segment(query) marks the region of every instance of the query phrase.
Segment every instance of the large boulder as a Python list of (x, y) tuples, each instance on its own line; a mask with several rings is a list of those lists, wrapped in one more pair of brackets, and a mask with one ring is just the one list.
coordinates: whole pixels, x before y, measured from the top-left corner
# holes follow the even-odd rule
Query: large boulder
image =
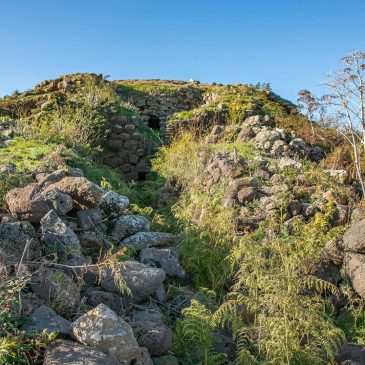
[(39, 223), (43, 217), (51, 208), (49, 204), (40, 193), (40, 187), (36, 184), (30, 184), (22, 188), (16, 188), (11, 190), (6, 194), (5, 199), (6, 204), (11, 214), (18, 219), (23, 220), (28, 220), (32, 223)]
[(102, 235), (98, 232), (93, 231), (89, 230), (91, 231), (83, 231), (79, 233), (79, 239), (82, 250), (83, 253), (88, 256), (92, 256), (93, 258), (97, 259), (100, 254), (105, 246), (104, 239)]
[(71, 336), (83, 344), (90, 345), (107, 352), (119, 360), (121, 364), (128, 365), (137, 361), (140, 357), (140, 350), (137, 342), (134, 336), (133, 331), (129, 324), (126, 322), (107, 306), (102, 303), (95, 308), (78, 318), (71, 326)]
[(278, 167), (280, 170), (291, 169), (298, 169), (298, 170), (302, 168), (302, 164), (292, 159), (287, 157), (284, 157), (279, 160)]
[(56, 252), (63, 258), (69, 255), (74, 256), (81, 256), (81, 248), (80, 243), (78, 237), (73, 230), (68, 227), (65, 223), (57, 214), (54, 210), (50, 210), (40, 221), (41, 227), (41, 240), (47, 247), (50, 253)]
[(113, 356), (105, 352), (93, 347), (81, 345), (73, 341), (61, 340), (57, 340), (46, 349), (44, 361), (43, 365), (116, 365), (120, 365), (120, 362)]
[[(222, 199), (222, 203), (224, 207), (233, 207), (239, 200), (243, 202), (247, 198), (252, 200), (255, 196), (255, 192), (254, 187), (258, 187), (258, 182), (256, 179), (248, 177), (237, 179), (232, 181), (228, 187)], [(238, 198), (239, 191), (241, 196)]]
[(332, 283), (332, 284), (337, 286), (341, 280), (342, 279), (340, 267), (336, 265), (332, 262), (329, 260), (323, 259), (321, 260), (320, 260), (315, 264), (311, 270), (311, 274), (325, 281)]
[(308, 158), (313, 161), (319, 161), (325, 158), (326, 156), (326, 154), (324, 150), (319, 146), (313, 146), (313, 147), (309, 149)]
[(173, 248), (163, 248), (159, 249), (155, 248), (147, 248), (140, 251), (140, 260), (142, 263), (157, 267), (162, 269), (171, 277), (184, 277), (186, 274), (179, 262), (179, 255), (177, 249)]
[(45, 331), (49, 332), (55, 332), (64, 335), (68, 335), (69, 333), (71, 322), (58, 315), (53, 309), (45, 305), (41, 305), (43, 306), (37, 308), (32, 312), (27, 321), (23, 327), (23, 329), (26, 333), (41, 332)]
[(146, 305), (141, 305), (135, 306), (133, 311), (132, 318), (132, 322), (152, 322), (163, 325), (165, 323), (163, 315), (158, 305), (153, 302), (151, 302)]
[(23, 261), (30, 261), (39, 257), (41, 252), (39, 243), (36, 237), (36, 234), (33, 227), (29, 222), (23, 221), (20, 222), (17, 221), (13, 222), (0, 222), (0, 278), (6, 274), (13, 265), (18, 265), (23, 257)]
[(256, 195), (256, 192), (254, 188), (250, 187), (246, 187), (242, 189), (237, 193), (237, 195), (238, 201), (242, 204), (249, 202), (251, 202), (255, 199)]
[[(161, 269), (148, 266), (136, 261), (129, 260), (124, 262), (121, 264), (120, 273), (130, 291), (130, 295), (124, 294), (124, 297), (136, 303), (138, 303), (146, 299), (156, 291), (165, 279), (166, 273)], [(120, 289), (117, 284), (118, 280), (112, 270), (108, 268), (103, 268), (100, 280), (100, 284), (103, 289), (109, 291), (116, 293), (120, 293)]]
[(287, 154), (290, 149), (289, 145), (283, 140), (276, 140), (272, 145), (270, 154), (277, 157)]
[(101, 202), (103, 194), (103, 191), (95, 184), (83, 177), (77, 177), (67, 176), (61, 180), (48, 186), (46, 190), (51, 189), (58, 189), (63, 192), (71, 196), (77, 204), (81, 207), (85, 208), (89, 208), (98, 207)]
[(239, 142), (246, 142), (250, 140), (255, 137), (256, 134), (252, 126), (248, 125), (242, 125), (241, 130), (238, 135), (236, 141)]
[(63, 271), (44, 267), (33, 274), (31, 283), (31, 287), (36, 296), (45, 302), (59, 313), (64, 314), (62, 313), (68, 314), (73, 310), (74, 310), (79, 303), (80, 299), (80, 287), (66, 274)]
[(44, 173), (40, 173), (35, 176), (35, 178), (39, 186), (44, 187), (51, 184), (59, 181), (65, 177), (66, 177), (66, 173), (63, 169), (59, 169), (49, 174)]
[(73, 257), (63, 262), (62, 270), (69, 276), (77, 282), (86, 286), (91, 286), (97, 283), (98, 268), (93, 265), (90, 265), (89, 261), (82, 257)]
[(100, 209), (98, 208), (90, 208), (92, 209), (87, 209), (78, 211), (77, 213), (78, 225), (81, 229), (85, 230), (89, 230), (95, 228), (102, 220), (102, 214)]
[(224, 127), (219, 125), (215, 125), (212, 129), (209, 135), (206, 137), (205, 142), (206, 144), (217, 143), (219, 139), (223, 137), (224, 135)]
[(334, 216), (332, 220), (332, 224), (335, 226), (344, 226), (348, 224), (349, 220), (350, 209), (348, 205), (336, 204), (336, 211)]
[(295, 216), (299, 214), (301, 211), (302, 206), (300, 201), (298, 200), (290, 200), (289, 203), (288, 207), (290, 212), (291, 216)]
[(341, 183), (344, 183), (348, 181), (349, 174), (347, 170), (341, 169), (343, 170), (328, 169), (323, 171), (328, 174), (336, 180)]
[(356, 208), (352, 210), (351, 217), (351, 221), (352, 223), (356, 223), (356, 222), (360, 221), (365, 218), (365, 212), (364, 208), (358, 207), (356, 207)]
[(344, 263), (345, 271), (348, 276), (355, 291), (363, 298), (365, 298), (365, 255), (357, 253), (348, 252), (345, 254)]
[(100, 207), (106, 215), (117, 216), (121, 214), (127, 208), (129, 204), (129, 200), (127, 197), (120, 195), (117, 193), (113, 191), (107, 191), (102, 197), (101, 204), (100, 202)]
[(63, 215), (67, 214), (67, 213), (73, 209), (73, 201), (70, 195), (66, 194), (61, 191), (57, 189), (50, 189), (48, 190), (41, 193), (41, 194), (44, 199), (58, 214)]
[(130, 236), (138, 232), (144, 232), (149, 231), (150, 225), (149, 221), (143, 216), (139, 215), (126, 215), (119, 218), (115, 224), (112, 234), (115, 239), (120, 240), (125, 237)]
[(305, 218), (309, 218), (315, 215), (318, 211), (319, 210), (315, 205), (306, 203), (301, 203), (301, 213)]
[(123, 304), (122, 299), (119, 295), (112, 293), (100, 290), (92, 290), (86, 293), (87, 303), (89, 305), (92, 307), (95, 307), (100, 304), (104, 304), (111, 308), (111, 309), (117, 313), (121, 312), (123, 308)]
[(365, 363), (365, 346), (360, 344), (350, 343), (346, 343), (344, 344), (343, 344), (340, 350), (338, 357), (338, 362), (342, 365), (364, 365)]
[(333, 263), (339, 267), (342, 267), (343, 262), (345, 253), (343, 247), (343, 241), (339, 239), (334, 238), (326, 242), (325, 246), (322, 250), (321, 254), (321, 258), (327, 261), (329, 261)]
[(149, 353), (148, 349), (147, 349), (144, 347), (140, 347), (140, 355), (139, 359), (137, 359), (136, 365), (154, 365), (154, 364)]
[(281, 133), (275, 130), (267, 128), (263, 128), (262, 130), (258, 132), (256, 136), (251, 140), (255, 148), (263, 149), (266, 150), (270, 150), (272, 147), (275, 141), (279, 140), (282, 138)]
[(300, 154), (307, 150), (308, 144), (301, 138), (295, 138), (290, 141), (289, 145), (293, 152)]
[(365, 219), (363, 219), (353, 224), (345, 233), (343, 237), (344, 247), (346, 251), (354, 252), (359, 253), (365, 253)]
[(145, 321), (132, 322), (132, 328), (135, 336), (139, 345), (147, 348), (151, 356), (159, 356), (166, 355), (172, 347), (173, 341), (173, 335), (171, 330), (165, 325), (157, 323)]
[(125, 239), (121, 243), (121, 247), (129, 246), (138, 251), (143, 250), (141, 249), (152, 247), (164, 245), (175, 242), (176, 238), (173, 234), (162, 232), (139, 232)]

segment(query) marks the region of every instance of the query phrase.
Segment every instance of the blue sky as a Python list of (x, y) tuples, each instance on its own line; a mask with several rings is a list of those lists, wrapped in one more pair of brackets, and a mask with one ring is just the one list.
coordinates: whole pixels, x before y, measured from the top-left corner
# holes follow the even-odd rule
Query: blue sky
[(17, 89), (21, 91), (32, 87), (41, 80), (54, 78), (62, 74), (77, 72), (94, 72), (110, 75), (112, 79), (145, 78), (177, 79), (186, 80), (192, 78), (204, 82), (245, 83), (270, 82), (274, 91), (286, 98), (296, 101), (296, 92), (303, 87), (319, 93), (324, 72), (336, 68), (338, 59), (353, 49), (365, 50), (365, 0), (263, 0), (259, 1), (233, 0), (54, 0), (0, 0), (0, 95), (8, 94)]

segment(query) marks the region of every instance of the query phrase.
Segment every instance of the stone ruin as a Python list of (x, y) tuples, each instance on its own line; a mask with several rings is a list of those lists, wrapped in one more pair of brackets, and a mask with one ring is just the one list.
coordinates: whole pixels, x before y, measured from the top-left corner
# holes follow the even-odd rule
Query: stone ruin
[[(160, 130), (164, 135), (167, 125), (168, 117), (177, 112), (192, 110), (203, 103), (203, 89), (184, 82), (172, 81), (144, 80), (142, 83), (152, 82), (156, 86), (149, 91), (140, 91), (137, 89), (131, 89), (131, 92), (119, 94), (123, 100), (134, 105), (138, 110), (142, 120), (142, 124), (155, 130)], [(141, 80), (132, 80), (127, 82), (132, 86), (136, 83), (141, 84)], [(173, 89), (164, 90), (163, 87), (167, 82)], [(157, 87), (161, 84), (161, 88)]]
[[(143, 131), (144, 127), (150, 128), (155, 131), (163, 139), (165, 135), (168, 118), (176, 112), (191, 110), (203, 102), (203, 90), (186, 83), (173, 81), (169, 82), (173, 87), (167, 91), (163, 90), (164, 83), (157, 80), (145, 80), (142, 84), (150, 81), (154, 83), (154, 87), (149, 91), (140, 91), (132, 86), (138, 81), (128, 81), (127, 85), (131, 85), (127, 93), (123, 92), (127, 83), (123, 80), (123, 86), (115, 88), (123, 101), (131, 104), (138, 109), (139, 116), (128, 117), (121, 115), (114, 116), (110, 118), (110, 124), (109, 128), (111, 131), (104, 143), (103, 163), (110, 166), (122, 175), (127, 180), (144, 181), (150, 171), (150, 167), (147, 161), (153, 149), (149, 144), (148, 139)], [(140, 80), (137, 84), (141, 84)], [(161, 84), (161, 88), (157, 87)]]

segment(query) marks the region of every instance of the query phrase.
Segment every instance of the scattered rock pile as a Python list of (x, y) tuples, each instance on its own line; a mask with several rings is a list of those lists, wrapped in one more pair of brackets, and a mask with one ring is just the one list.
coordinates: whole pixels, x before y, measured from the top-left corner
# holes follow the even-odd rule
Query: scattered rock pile
[[(335, 240), (328, 242), (323, 250), (321, 258), (312, 268), (312, 274), (337, 286), (347, 277), (354, 289), (361, 297), (365, 298), (364, 278), (365, 274), (365, 242), (362, 236), (365, 226), (364, 214), (360, 208), (354, 209), (344, 197), (332, 190), (318, 193), (318, 187), (305, 174), (305, 170), (297, 157), (310, 158), (316, 161), (322, 157), (321, 149), (306, 143), (271, 127), (272, 123), (268, 117), (255, 116), (247, 118), (241, 128), (235, 129), (233, 135), (234, 140), (251, 144), (253, 148), (262, 152), (261, 156), (243, 158), (236, 156), (232, 157), (232, 153), (218, 153), (208, 149), (200, 153), (199, 160), (201, 175), (193, 182), (201, 189), (213, 196), (223, 190), (221, 202), (222, 207), (234, 208), (236, 215), (236, 226), (239, 234), (244, 234), (258, 228), (261, 221), (280, 214), (286, 228), (291, 232), (298, 224), (309, 221), (328, 204), (332, 204), (336, 210), (331, 223), (334, 226), (346, 226), (352, 219), (352, 225), (345, 234), (343, 240)], [(206, 139), (206, 143), (218, 143), (232, 133), (232, 127), (227, 128), (216, 125)], [(343, 185), (348, 197), (353, 196), (353, 187), (344, 185), (348, 182), (348, 175), (342, 170), (325, 170), (324, 172)], [(199, 211), (194, 215), (197, 219), (197, 224), (204, 216), (206, 211)], [(285, 173), (287, 169), (298, 170), (295, 178)], [(286, 147), (278, 152), (275, 148), (279, 143)]]
[[(316, 185), (311, 185), (302, 172), (302, 167), (300, 163), (293, 160), (297, 165), (282, 167), (282, 162), (288, 161), (285, 157), (279, 160), (258, 157), (251, 159), (242, 159), (236, 160), (229, 154), (225, 154), (208, 151), (204, 151), (200, 155), (199, 161), (203, 175), (195, 180), (195, 184), (213, 196), (220, 189), (225, 189), (221, 202), (223, 207), (237, 208), (237, 228), (241, 231), (256, 229), (261, 221), (282, 211), (286, 226), (290, 229), (298, 221), (307, 221), (315, 215), (325, 205), (329, 202), (334, 202), (337, 212), (333, 221), (333, 225), (346, 225), (349, 219), (350, 207), (341, 200), (336, 198), (331, 190), (317, 196), (315, 201), (311, 201), (316, 190)], [(298, 168), (297, 179), (301, 182), (300, 187), (289, 177), (281, 172), (287, 167)]]
[(12, 138), (14, 137), (15, 131), (14, 121), (12, 119), (8, 118), (0, 121), (0, 147), (5, 147), (10, 144), (11, 144)]
[[(256, 149), (266, 153), (269, 156), (278, 158), (283, 157), (292, 157), (296, 156), (302, 158), (306, 158), (315, 161), (321, 160), (324, 156), (324, 151), (318, 146), (313, 146), (309, 144), (301, 138), (297, 138), (283, 129), (275, 128), (274, 120), (268, 116), (254, 115), (255, 116), (248, 117), (236, 131), (238, 134), (236, 140), (238, 142), (248, 142)], [(209, 143), (215, 143), (226, 134), (225, 129), (229, 128), (229, 132), (232, 132), (232, 127), (216, 126), (207, 137), (206, 142)]]
[[(158, 362), (163, 363), (172, 346), (173, 334), (165, 323), (157, 302), (164, 301), (164, 282), (171, 277), (184, 277), (185, 273), (179, 263), (179, 254), (175, 245), (176, 239), (172, 234), (161, 232), (150, 232), (150, 223), (144, 216), (130, 214), (128, 208), (129, 202), (127, 198), (112, 191), (103, 190), (83, 176), (80, 170), (70, 168), (36, 176), (34, 182), (22, 188), (17, 188), (8, 192), (5, 199), (9, 213), (0, 217), (0, 279), (21, 274), (30, 278), (29, 295), (24, 297), (24, 302), (29, 304), (29, 321), (23, 326), (26, 332), (56, 331), (62, 339), (55, 342), (46, 352), (45, 364), (74, 364), (78, 363), (99, 364), (152, 364), (151, 356)], [(115, 251), (128, 249), (136, 253), (126, 260), (109, 261), (111, 249)], [(68, 357), (61, 356), (67, 352)]]

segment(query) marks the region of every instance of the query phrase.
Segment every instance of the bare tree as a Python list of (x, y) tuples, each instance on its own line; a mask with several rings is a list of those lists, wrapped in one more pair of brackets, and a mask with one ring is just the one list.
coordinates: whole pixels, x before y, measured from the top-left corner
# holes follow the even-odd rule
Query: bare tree
[(310, 123), (312, 132), (312, 142), (314, 142), (315, 138), (315, 133), (313, 124), (315, 120), (315, 115), (314, 117), (315, 112), (319, 109), (319, 103), (317, 99), (310, 91), (306, 89), (303, 89), (298, 92), (298, 100), (297, 98), (298, 105), (300, 109), (305, 111), (305, 114), (309, 123)]
[(338, 71), (328, 74), (327, 79), (324, 83), (328, 88), (330, 92), (326, 96), (326, 101), (330, 108), (332, 113), (335, 114), (340, 122), (337, 129), (349, 142), (353, 148), (354, 156), (354, 162), (358, 178), (362, 188), (363, 196), (365, 196), (365, 189), (362, 177), (361, 158), (361, 154), (365, 154), (365, 102), (364, 98), (365, 62), (365, 52), (353, 51), (348, 55), (341, 59), (343, 67)]

